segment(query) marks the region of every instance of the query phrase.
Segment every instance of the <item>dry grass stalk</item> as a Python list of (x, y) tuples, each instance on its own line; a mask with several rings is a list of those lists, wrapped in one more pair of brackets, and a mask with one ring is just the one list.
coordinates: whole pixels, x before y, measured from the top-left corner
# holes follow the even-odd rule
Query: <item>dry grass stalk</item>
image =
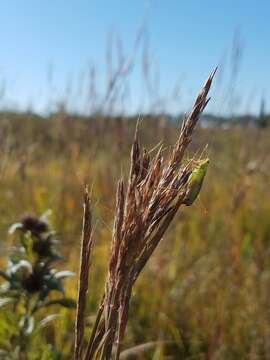
[(141, 153), (138, 138), (138, 128), (136, 131), (131, 153), (131, 165), (127, 188), (125, 192), (123, 180), (119, 180), (116, 201), (116, 208), (109, 267), (104, 296), (101, 303), (100, 310), (84, 359), (87, 360), (97, 358), (109, 360), (112, 356), (114, 343), (116, 343), (115, 359), (119, 359), (121, 350), (121, 344), (125, 331), (128, 317), (129, 305), (133, 285), (162, 238), (180, 207), (184, 202), (188, 187), (188, 178), (192, 168), (192, 163), (182, 164), (183, 157), (192, 137), (193, 131), (199, 119), (200, 115), (209, 101), (208, 95), (216, 69), (209, 77), (196, 100), (192, 110), (183, 123), (179, 137), (167, 160), (162, 157), (162, 145), (155, 156), (151, 161), (150, 154), (145, 150)]
[(90, 200), (87, 186), (85, 187), (84, 200), (84, 207), (83, 224), (81, 245), (80, 264), (80, 270), (78, 288), (77, 308), (76, 313), (75, 336), (75, 340), (74, 359), (77, 360), (81, 359), (82, 356), (84, 331), (84, 317), (86, 302), (86, 297), (88, 289), (88, 283), (90, 263), (90, 257), (93, 243), (92, 230), (92, 222), (90, 204)]

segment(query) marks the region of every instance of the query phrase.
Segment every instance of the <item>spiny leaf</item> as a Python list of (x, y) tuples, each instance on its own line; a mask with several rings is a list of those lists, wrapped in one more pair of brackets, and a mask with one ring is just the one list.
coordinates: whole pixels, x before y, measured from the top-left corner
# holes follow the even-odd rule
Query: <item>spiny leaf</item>
[(59, 279), (67, 278), (75, 276), (75, 273), (70, 271), (60, 271), (54, 274), (54, 278)]
[(22, 227), (22, 223), (18, 222), (19, 223), (15, 223), (11, 225), (8, 231), (8, 232), (10, 235), (14, 233), (17, 229), (21, 229)]
[(0, 307), (1, 307), (8, 304), (13, 303), (17, 300), (14, 298), (0, 298)]
[(60, 298), (62, 299), (57, 299), (49, 301), (43, 305), (45, 306), (43, 307), (47, 307), (53, 305), (60, 305), (67, 308), (76, 308), (76, 303), (73, 299), (69, 298)]
[(64, 315), (58, 314), (53, 314), (49, 315), (41, 320), (38, 326), (39, 328), (43, 328), (45, 327), (51, 322), (58, 318), (62, 317)]

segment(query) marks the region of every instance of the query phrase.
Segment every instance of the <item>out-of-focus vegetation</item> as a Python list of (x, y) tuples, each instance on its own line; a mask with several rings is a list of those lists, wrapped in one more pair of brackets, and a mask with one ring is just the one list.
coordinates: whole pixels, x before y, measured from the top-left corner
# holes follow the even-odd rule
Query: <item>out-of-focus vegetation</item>
[[(50, 311), (51, 308), (60, 307), (71, 309), (76, 307), (76, 302), (72, 299), (65, 296), (65, 290), (63, 284), (63, 279), (73, 277), (74, 273), (66, 270), (62, 271), (57, 271), (55, 267), (56, 262), (63, 259), (56, 250), (57, 241), (55, 237), (55, 232), (50, 229), (47, 218), (50, 213), (46, 212), (40, 218), (34, 215), (26, 214), (16, 223), (11, 226), (9, 230), (10, 235), (14, 234), (16, 239), (8, 257), (6, 267), (0, 271), (0, 277), (4, 280), (0, 288), (0, 305), (3, 309), (1, 318), (0, 329), (0, 338), (1, 358), (7, 359), (27, 359), (31, 353), (32, 348), (39, 336), (38, 336), (48, 324), (62, 315), (62, 314)], [(55, 357), (59, 357), (60, 353), (47, 343), (40, 344), (40, 350), (47, 352)]]
[[(137, 284), (132, 299), (124, 349), (152, 342), (157, 342), (142, 355), (142, 359), (161, 359), (167, 355), (174, 359), (270, 359), (270, 317), (269, 306), (270, 284), (270, 162), (269, 128), (262, 129), (234, 126), (226, 129), (210, 127), (206, 129), (197, 129), (190, 149), (190, 157), (196, 151), (205, 151), (211, 160), (203, 189), (192, 210), (187, 207), (178, 214), (172, 226)], [(87, 182), (92, 185), (93, 201), (95, 249), (92, 262), (87, 309), (87, 322), (86, 337), (89, 333), (103, 288), (110, 244), (116, 186), (120, 174), (127, 175), (129, 154), (135, 122), (121, 117), (111, 119), (100, 116), (89, 118), (72, 118), (63, 112), (45, 119), (28, 114), (0, 114), (1, 145), (0, 180), (0, 200), (1, 268), (6, 267), (6, 259), (13, 239), (6, 236), (9, 226), (23, 213), (28, 212), (40, 214), (46, 209), (52, 209), (52, 222), (61, 239), (61, 250), (66, 259), (62, 266), (77, 273), (79, 264), (83, 184)], [(37, 334), (28, 355), (29, 359), (51, 359), (50, 347), (62, 353), (61, 359), (71, 359), (74, 335), (73, 331), (75, 314), (64, 309), (61, 317), (50, 323), (44, 331)], [(145, 145), (150, 148), (161, 140), (168, 148), (175, 140), (178, 132), (176, 124), (167, 122), (161, 117), (144, 118), (140, 131), (140, 137)], [(77, 277), (69, 280), (67, 296), (76, 298)], [(1, 308), (0, 317), (7, 316), (7, 307)], [(208, 149), (203, 150), (205, 142), (209, 144)]]

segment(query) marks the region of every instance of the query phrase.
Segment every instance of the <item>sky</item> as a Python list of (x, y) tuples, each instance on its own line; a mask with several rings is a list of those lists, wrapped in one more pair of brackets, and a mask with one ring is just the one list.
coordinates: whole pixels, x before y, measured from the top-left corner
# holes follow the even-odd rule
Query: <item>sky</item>
[[(257, 114), (260, 108), (261, 98), (265, 98), (267, 111), (270, 111), (270, 106), (267, 101), (270, 95), (270, 0), (253, 1), (249, 0), (167, 0), (114, 0), (1, 0), (0, 5), (0, 108), (32, 109), (38, 112), (53, 111), (61, 102), (65, 102), (68, 110), (78, 112), (87, 112), (100, 109), (101, 103), (113, 112), (133, 113), (151, 111), (164, 111), (172, 114), (188, 110), (192, 105), (193, 99), (210, 72), (217, 64), (219, 68), (211, 95), (211, 100), (208, 111), (216, 114), (247, 113)], [(117, 83), (117, 106), (111, 101), (105, 100), (110, 65), (113, 73), (119, 64), (120, 52), (127, 59), (130, 72)], [(146, 63), (148, 71), (147, 81), (145, 75)], [(90, 73), (95, 80), (90, 84)], [(112, 53), (112, 66), (108, 60)]]

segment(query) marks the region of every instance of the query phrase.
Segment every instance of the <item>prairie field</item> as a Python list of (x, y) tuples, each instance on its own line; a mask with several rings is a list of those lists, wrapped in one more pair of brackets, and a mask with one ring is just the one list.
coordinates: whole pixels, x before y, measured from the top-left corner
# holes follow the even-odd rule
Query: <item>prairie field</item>
[[(194, 156), (211, 159), (200, 195), (191, 207), (182, 206), (134, 287), (130, 304), (129, 317), (122, 350), (130, 349), (130, 355), (124, 351), (121, 358), (134, 359), (270, 359), (270, 190), (270, 129), (232, 124), (228, 127), (214, 126), (204, 128), (198, 125), (185, 155), (186, 161)], [(59, 239), (59, 250), (64, 257), (57, 267), (75, 272), (75, 276), (65, 282), (66, 295), (76, 300), (79, 266), (82, 225), (84, 184), (90, 185), (94, 245), (91, 259), (89, 285), (85, 314), (85, 342), (89, 337), (93, 322), (104, 287), (107, 270), (115, 208), (117, 181), (122, 175), (126, 183), (128, 177), (130, 153), (137, 119), (121, 117), (110, 118), (100, 115), (85, 117), (73, 116), (61, 111), (43, 119), (30, 113), (0, 113), (0, 248), (1, 252), (0, 265), (4, 269), (9, 254), (16, 241), (16, 235), (7, 234), (11, 224), (16, 223), (24, 213), (39, 215), (51, 209), (49, 220)], [(29, 335), (27, 359), (71, 359), (74, 345), (75, 310), (51, 306), (41, 311), (36, 321), (49, 314), (61, 314), (41, 330)], [(165, 156), (175, 142), (180, 132), (180, 122), (168, 122), (161, 116), (145, 116), (140, 121), (138, 134), (140, 145), (156, 153), (156, 145), (162, 141)], [(12, 307), (0, 306), (0, 347), (11, 354), (14, 349), (13, 337), (20, 312), (13, 312)]]
[(0, 360), (270, 360), (270, 118), (269, 25), (270, 1), (178, 1), (147, 0), (127, 1), (88, 0), (26, 1), (0, 1), (0, 345)]

